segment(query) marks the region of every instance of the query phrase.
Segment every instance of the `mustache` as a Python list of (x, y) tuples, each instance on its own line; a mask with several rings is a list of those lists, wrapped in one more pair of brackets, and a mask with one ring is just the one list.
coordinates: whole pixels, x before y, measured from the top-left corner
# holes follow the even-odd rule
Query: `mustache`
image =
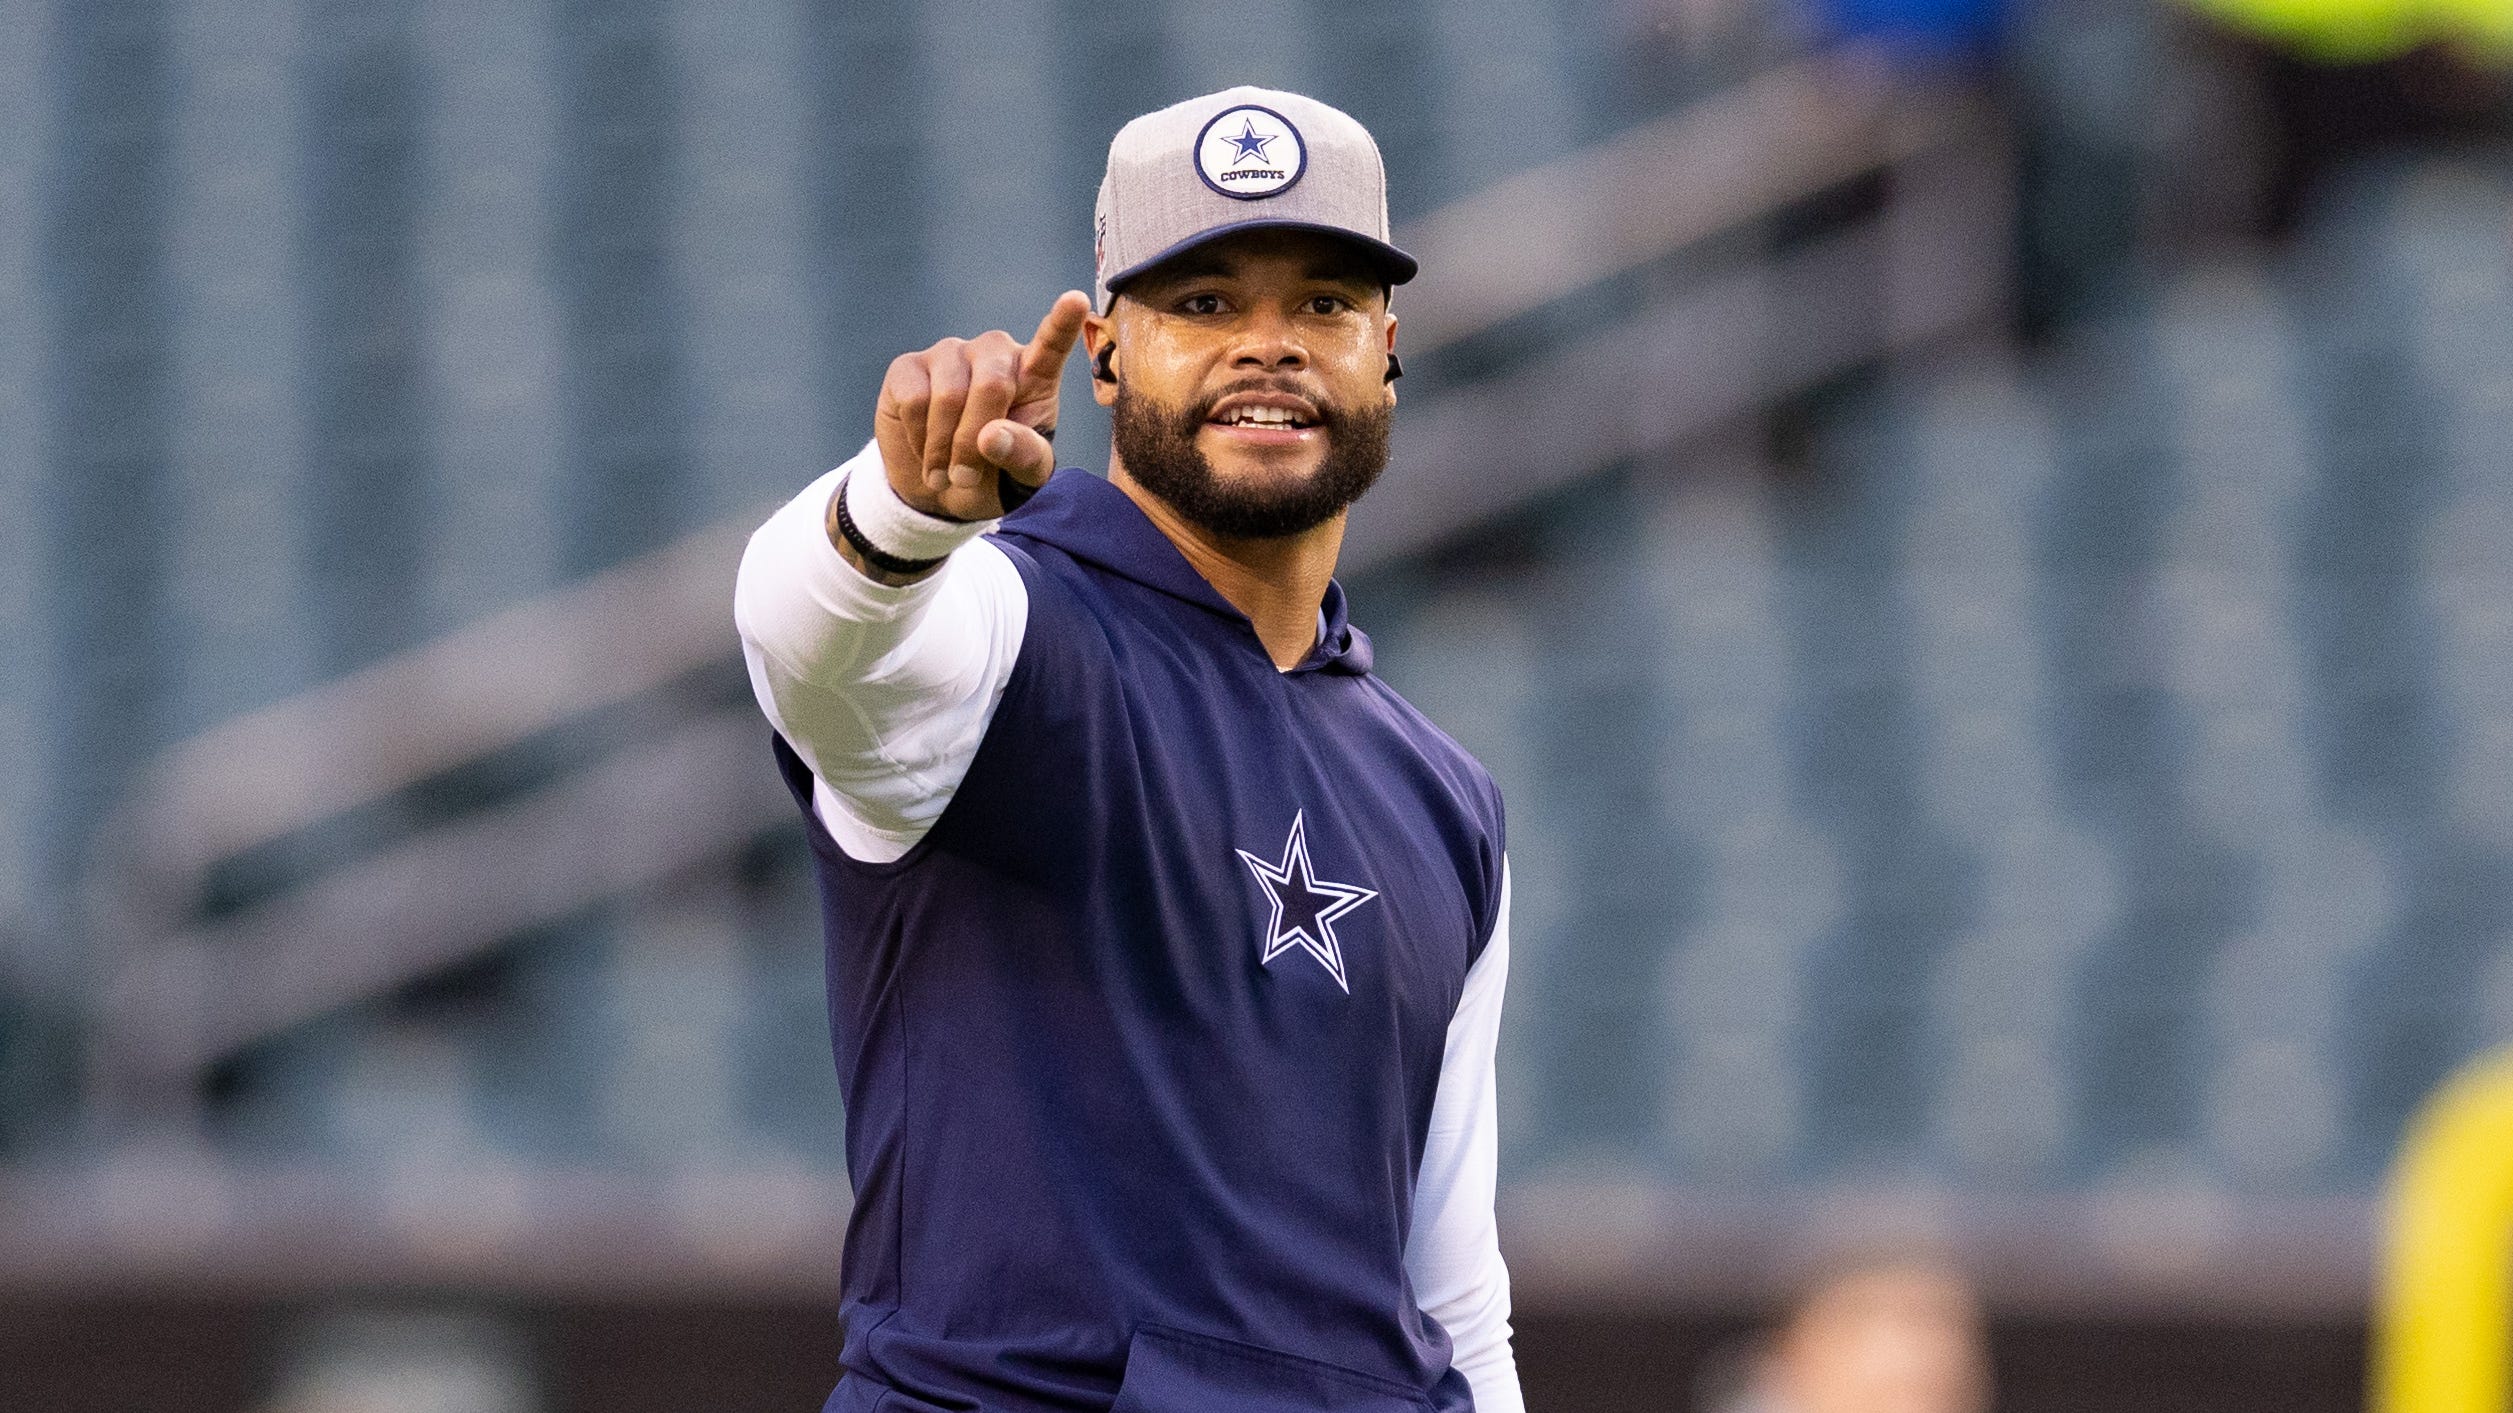
[(1317, 410), (1319, 423), (1328, 424), (1338, 423), (1349, 419), (1346, 410), (1319, 390), (1292, 380), (1259, 377), (1241, 380), (1223, 387), (1198, 400), (1181, 420), (1200, 427), (1223, 400), (1244, 394), (1272, 393), (1301, 398)]

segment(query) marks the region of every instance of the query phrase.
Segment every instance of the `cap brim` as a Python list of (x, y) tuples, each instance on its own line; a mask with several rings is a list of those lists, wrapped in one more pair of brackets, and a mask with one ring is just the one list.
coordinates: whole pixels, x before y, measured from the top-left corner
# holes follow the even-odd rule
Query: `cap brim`
[(1122, 291), (1123, 285), (1162, 264), (1196, 248), (1222, 238), (1247, 231), (1273, 229), (1305, 230), (1340, 238), (1368, 255), (1377, 265), (1381, 276), (1390, 286), (1409, 282), (1419, 270), (1416, 259), (1395, 246), (1340, 226), (1288, 218), (1259, 218), (1208, 228), (1108, 277), (1104, 283), (1112, 295)]

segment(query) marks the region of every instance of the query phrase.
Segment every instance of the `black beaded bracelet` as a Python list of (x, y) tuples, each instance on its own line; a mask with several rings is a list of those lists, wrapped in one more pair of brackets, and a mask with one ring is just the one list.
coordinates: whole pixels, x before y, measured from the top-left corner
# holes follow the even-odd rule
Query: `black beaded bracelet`
[(837, 527), (842, 537), (868, 565), (887, 573), (902, 575), (920, 574), (942, 563), (947, 556), (918, 559), (907, 559), (885, 552), (873, 544), (855, 524), (847, 506), (847, 485), (843, 479), (834, 494)]

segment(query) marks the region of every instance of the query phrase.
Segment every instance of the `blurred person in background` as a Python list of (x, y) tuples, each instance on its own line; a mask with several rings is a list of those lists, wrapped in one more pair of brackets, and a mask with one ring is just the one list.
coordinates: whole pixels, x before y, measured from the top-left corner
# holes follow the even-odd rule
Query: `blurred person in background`
[(1987, 1413), (1992, 1384), (1981, 1305), (1969, 1281), (1949, 1263), (1929, 1256), (1887, 1256), (1852, 1262), (1815, 1281), (1771, 1330), (1715, 1368), (1701, 1404), (1706, 1413)]

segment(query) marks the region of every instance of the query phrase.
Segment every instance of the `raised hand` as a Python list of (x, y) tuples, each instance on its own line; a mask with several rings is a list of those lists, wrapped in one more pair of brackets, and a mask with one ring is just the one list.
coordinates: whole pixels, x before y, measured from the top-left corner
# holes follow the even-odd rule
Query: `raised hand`
[(890, 484), (904, 501), (922, 511), (961, 520), (983, 520), (1003, 513), (1000, 475), (1035, 489), (1053, 472), (1055, 461), (1047, 435), (1055, 429), (1061, 371), (1079, 336), (1090, 302), (1080, 291), (1068, 291), (1058, 298), (1025, 346), (1000, 329), (972, 339), (945, 338), (924, 351), (902, 355), (889, 366), (876, 405), (875, 432)]

